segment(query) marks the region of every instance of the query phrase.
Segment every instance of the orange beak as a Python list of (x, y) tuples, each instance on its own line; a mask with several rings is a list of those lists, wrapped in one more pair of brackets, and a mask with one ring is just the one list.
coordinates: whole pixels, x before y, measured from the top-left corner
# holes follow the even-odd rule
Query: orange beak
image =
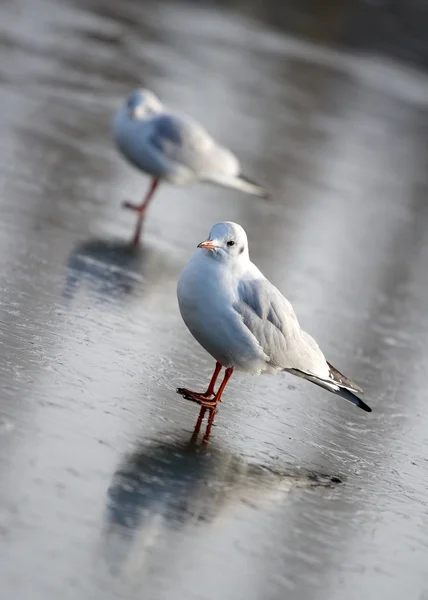
[(213, 240), (207, 240), (202, 242), (196, 247), (210, 250), (214, 250), (220, 247), (218, 246), (213, 244), (212, 241)]

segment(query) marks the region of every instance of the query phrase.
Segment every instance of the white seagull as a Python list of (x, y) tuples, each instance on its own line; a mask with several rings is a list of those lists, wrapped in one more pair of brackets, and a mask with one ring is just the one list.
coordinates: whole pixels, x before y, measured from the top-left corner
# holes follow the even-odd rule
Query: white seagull
[(238, 159), (232, 152), (218, 144), (201, 125), (186, 116), (168, 111), (151, 91), (144, 89), (136, 89), (131, 93), (122, 107), (118, 109), (113, 122), (113, 133), (116, 144), (123, 155), (132, 165), (151, 176), (151, 185), (141, 204), (125, 202), (124, 206), (138, 213), (138, 220), (133, 242), (137, 244), (140, 237), (144, 217), (151, 199), (160, 181), (165, 181), (173, 184), (182, 185), (198, 181), (204, 181), (235, 189), (258, 196), (267, 198), (268, 194), (261, 186), (246, 178), (241, 172), (241, 167)]
[[(252, 374), (287, 372), (306, 379), (369, 412), (371, 408), (354, 393), (364, 393), (361, 388), (341, 373), (327, 361), (315, 340), (301, 328), (291, 304), (264, 276), (250, 260), (246, 233), (240, 225), (232, 222), (222, 222), (213, 226), (207, 240), (200, 243), (197, 250), (179, 278), (177, 292), (180, 311), (184, 322), (195, 339), (216, 361), (215, 370), (206, 392), (200, 393), (181, 388), (176, 391), (185, 398), (200, 403), (199, 428), (206, 410), (211, 409), (206, 437), (208, 435), (219, 403), (225, 388), (235, 369)], [(222, 367), (226, 368), (224, 378), (216, 393), (215, 384)]]

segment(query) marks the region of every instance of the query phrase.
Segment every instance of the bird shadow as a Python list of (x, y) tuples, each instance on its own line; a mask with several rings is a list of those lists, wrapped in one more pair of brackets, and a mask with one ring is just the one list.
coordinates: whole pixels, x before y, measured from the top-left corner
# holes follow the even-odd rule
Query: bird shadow
[(179, 544), (182, 536), (199, 528), (208, 528), (235, 505), (259, 508), (282, 502), (294, 487), (333, 486), (342, 482), (339, 478), (297, 469), (291, 466), (280, 473), (267, 466), (250, 463), (228, 451), (212, 444), (208, 450), (206, 446), (181, 438), (163, 442), (152, 441), (137, 445), (133, 452), (125, 456), (115, 471), (108, 489), (102, 537), (102, 551), (109, 566), (114, 571), (127, 569), (130, 563), (142, 565), (159, 553), (163, 555)]
[(167, 262), (165, 256), (159, 250), (145, 246), (134, 246), (127, 242), (111, 239), (93, 239), (81, 242), (74, 247), (67, 258), (65, 282), (62, 295), (64, 301), (71, 301), (83, 286), (87, 285), (100, 302), (113, 300), (120, 301), (138, 291), (149, 286), (152, 281), (158, 281), (165, 275), (169, 277), (176, 273), (173, 266)]
[(67, 273), (63, 297), (69, 300), (73, 298), (81, 285), (85, 282), (89, 282), (99, 298), (115, 296), (122, 297), (132, 293), (136, 285), (141, 284), (142, 280), (141, 270), (145, 253), (142, 248), (132, 246), (123, 242), (112, 240), (95, 239), (82, 242), (75, 246), (67, 258)]

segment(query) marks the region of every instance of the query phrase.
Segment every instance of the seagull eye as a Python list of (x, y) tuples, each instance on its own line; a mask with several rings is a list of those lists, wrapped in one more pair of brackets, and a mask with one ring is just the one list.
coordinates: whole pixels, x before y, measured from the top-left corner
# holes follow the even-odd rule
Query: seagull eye
[(231, 247), (235, 245), (235, 242), (232, 240), (231, 240), (227, 242), (227, 246)]

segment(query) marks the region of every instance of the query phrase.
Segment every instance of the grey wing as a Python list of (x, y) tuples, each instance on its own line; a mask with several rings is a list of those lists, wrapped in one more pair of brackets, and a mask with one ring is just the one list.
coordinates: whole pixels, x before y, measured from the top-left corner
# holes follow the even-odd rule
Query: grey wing
[(203, 175), (218, 172), (229, 172), (234, 173), (239, 171), (239, 163), (232, 153), (218, 145), (204, 128), (197, 123), (187, 118), (172, 114), (156, 115), (152, 120), (152, 132), (150, 138), (151, 143), (171, 161), (179, 164), (199, 174)]
[(281, 369), (308, 380), (317, 385), (341, 397), (367, 412), (371, 412), (371, 408), (354, 393), (363, 393), (362, 389), (326, 361), (324, 356), (314, 339), (300, 328), (297, 318), (291, 305), (274, 286), (267, 281), (258, 279), (242, 282), (238, 288), (239, 299), (235, 307), (240, 314), (244, 323), (253, 334), (269, 358), (268, 364), (274, 369)]
[(244, 323), (255, 337), (265, 353), (269, 358), (269, 364), (272, 368), (280, 370), (287, 369), (298, 369), (321, 377), (328, 376), (328, 367), (323, 354), (313, 338), (301, 329), (294, 311), (287, 299), (266, 279), (243, 280), (239, 285), (238, 292), (238, 299), (235, 308), (242, 318)]

